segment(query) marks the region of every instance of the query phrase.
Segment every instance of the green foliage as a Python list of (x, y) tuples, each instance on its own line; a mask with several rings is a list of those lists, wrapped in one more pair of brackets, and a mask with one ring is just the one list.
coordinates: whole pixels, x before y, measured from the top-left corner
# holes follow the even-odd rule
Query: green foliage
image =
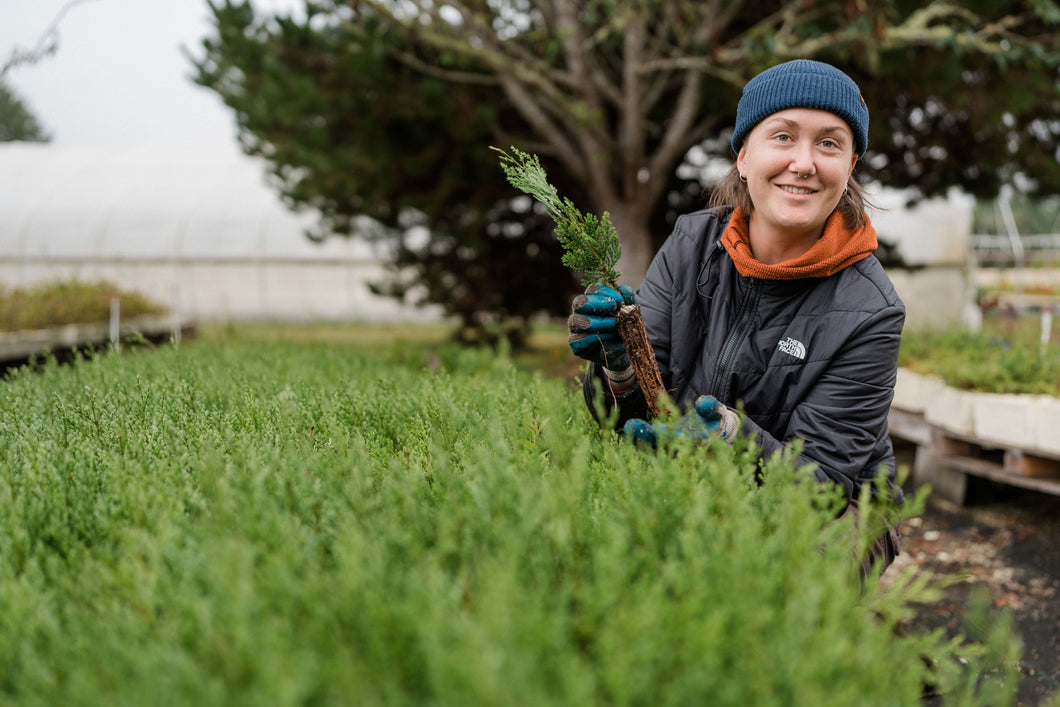
[(7, 84), (0, 74), (0, 142), (18, 141), (47, 142), (49, 138), (34, 115), (20, 98)]
[(107, 322), (110, 316), (111, 300), (116, 297), (121, 298), (121, 314), (124, 318), (162, 314), (167, 311), (164, 307), (135, 292), (124, 292), (112, 284), (105, 282), (62, 281), (42, 284), (30, 287), (9, 289), (0, 284), (0, 331), (14, 331), (40, 329), (69, 324)]
[[(460, 336), (470, 341), (493, 338), (487, 324), (500, 320), (515, 328), (506, 335), (516, 343), (528, 334), (530, 320), (541, 313), (560, 315), (567, 311), (576, 283), (561, 263), (561, 251), (545, 219), (512, 212), (509, 189), (495, 178), (496, 161), (487, 147), (496, 129), (518, 138), (524, 132), (494, 86), (452, 84), (414, 69), (395, 57), (407, 54), (413, 41), (394, 32), (370, 12), (357, 14), (353, 20), (341, 20), (349, 8), (321, 2), (303, 18), (257, 13), (250, 1), (211, 2), (217, 33), (204, 39), (202, 56), (195, 60), (195, 81), (217, 92), (236, 115), (243, 149), (268, 161), (275, 186), (294, 208), (315, 210), (321, 217), (310, 238), (353, 235), (390, 243), (396, 255), (394, 273), (374, 285), (378, 293), (440, 305), (461, 322)], [(446, 61), (448, 70), (466, 71), (467, 61)], [(420, 245), (423, 231), (430, 233), (430, 242)]]
[[(562, 316), (570, 303), (560, 252), (552, 249), (552, 230), (536, 210), (516, 211), (499, 181), (489, 144), (533, 145), (559, 191), (594, 214), (608, 212), (618, 221), (631, 282), (640, 280), (647, 257), (667, 237), (677, 216), (704, 203), (702, 176), (711, 160), (731, 160), (728, 138), (743, 84), (760, 70), (786, 59), (811, 58), (832, 62), (856, 78), (872, 114), (869, 154), (858, 163), (858, 175), (919, 196), (944, 195), (953, 185), (985, 198), (1022, 171), (1042, 194), (1060, 192), (1057, 68), (1060, 48), (1051, 25), (1056, 3), (880, 1), (816, 0), (810, 12), (791, 12), (788, 2), (586, 1), (569, 17), (552, 2), (395, 4), (389, 0), (304, 0), (304, 13), (258, 11), (249, 0), (211, 0), (214, 27), (194, 59), (194, 81), (214, 91), (234, 112), (244, 150), (268, 161), (273, 182), (292, 207), (315, 210), (321, 217), (312, 237), (359, 233), (397, 244), (399, 274), (378, 289), (399, 298), (415, 293), (460, 317), (464, 330), (482, 334), (482, 322), (528, 321), (541, 312)], [(429, 244), (410, 246), (411, 232), (428, 236)]]
[(1040, 394), (1060, 396), (1060, 347), (1054, 342), (1041, 346), (1040, 333), (1030, 326), (1002, 331), (995, 326), (980, 332), (970, 332), (958, 327), (936, 332), (924, 331), (907, 331), (903, 335), (898, 364), (919, 373), (939, 375), (953, 388), (989, 393)]
[(614, 268), (621, 256), (621, 244), (606, 212), (601, 218), (580, 211), (569, 198), (561, 198), (554, 186), (550, 184), (537, 156), (527, 154), (512, 146), (510, 154), (498, 148), (493, 148), (500, 156), (502, 167), (510, 183), (542, 204), (556, 225), (556, 231), (564, 250), (562, 261), (566, 266), (582, 274), (582, 285), (600, 282), (614, 284), (620, 275)]
[(895, 631), (913, 601), (930, 601), (936, 591), (923, 575), (902, 575), (888, 587), (853, 580), (851, 548), (868, 540), (869, 523), (834, 522), (836, 496), (777, 457), (759, 469), (752, 449), (680, 446), (648, 455), (592, 424), (570, 384), (521, 372), (505, 354), (428, 344), (352, 342), (223, 337), (154, 351), (107, 355), (35, 372), (25, 368), (0, 386), (0, 645), (0, 702), (11, 704), (435, 704), (520, 704), (917, 705), (924, 680), (932, 679), (956, 704), (1012, 704), (1014, 685), (997, 661), (1012, 634), (993, 636), (988, 644)]
[(210, 2), (217, 32), (203, 41), (203, 55), (195, 61), (195, 82), (216, 91), (237, 116), (241, 142), (246, 152), (264, 157), (271, 165), (275, 184), (294, 206), (317, 209), (322, 219), (314, 238), (357, 232), (356, 216), (368, 216), (389, 228), (407, 229), (408, 211), (416, 211), (432, 225), (451, 233), (456, 231), (456, 211), (468, 218), (493, 205), (501, 190), (474, 177), (493, 167), (488, 149), (466, 150), (469, 141), (483, 141), (498, 116), (487, 97), (495, 91), (447, 86), (444, 82), (412, 70), (390, 56), (405, 49), (401, 39), (370, 14), (353, 22), (341, 22), (338, 9), (308, 11), (306, 17), (261, 15), (249, 1)]

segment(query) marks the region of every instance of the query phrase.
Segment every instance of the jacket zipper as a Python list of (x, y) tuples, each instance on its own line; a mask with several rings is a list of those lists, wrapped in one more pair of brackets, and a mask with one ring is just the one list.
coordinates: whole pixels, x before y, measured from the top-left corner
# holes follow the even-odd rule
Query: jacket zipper
[(718, 390), (723, 380), (733, 354), (739, 341), (744, 337), (751, 324), (756, 311), (761, 291), (757, 284), (757, 280), (748, 277), (749, 291), (743, 302), (741, 314), (737, 324), (730, 334), (723, 348), (716, 371), (711, 393), (721, 401), (727, 403), (729, 396), (728, 385), (722, 391)]

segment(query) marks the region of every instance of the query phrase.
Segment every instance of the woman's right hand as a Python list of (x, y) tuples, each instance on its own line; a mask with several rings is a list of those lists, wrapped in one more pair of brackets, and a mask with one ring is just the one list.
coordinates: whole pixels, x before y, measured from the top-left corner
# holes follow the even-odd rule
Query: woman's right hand
[[(617, 315), (621, 306), (635, 304), (634, 293), (628, 285), (622, 285), (616, 289), (605, 285), (593, 284), (586, 289), (584, 294), (576, 296), (572, 303), (572, 313), (568, 320), (569, 344), (573, 353), (614, 373), (631, 372), (631, 364), (624, 345), (617, 331)], [(618, 380), (609, 374), (609, 379)]]

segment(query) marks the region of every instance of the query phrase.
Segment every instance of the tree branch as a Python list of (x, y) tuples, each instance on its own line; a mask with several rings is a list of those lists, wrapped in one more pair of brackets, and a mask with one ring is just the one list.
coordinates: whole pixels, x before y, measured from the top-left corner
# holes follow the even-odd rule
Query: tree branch
[(409, 52), (395, 51), (391, 55), (402, 63), (426, 75), (446, 81), (463, 84), (493, 86), (499, 86), (500, 82), (495, 75), (445, 69), (436, 65), (425, 62)]
[(596, 159), (598, 155), (607, 153), (610, 137), (600, 124), (603, 119), (603, 104), (593, 76), (592, 59), (587, 49), (588, 42), (582, 35), (574, 4), (566, 0), (559, 0), (554, 3), (557, 33), (572, 80), (574, 93), (570, 100), (573, 105), (584, 104), (584, 115), (580, 123), (583, 127), (584, 143), (579, 151), (589, 178), (590, 190), (600, 197), (607, 197), (613, 188), (607, 170), (607, 160)]
[(56, 51), (58, 46), (58, 27), (69, 10), (78, 5), (93, 1), (94, 0), (68, 0), (62, 7), (41, 35), (32, 49), (28, 50), (21, 50), (16, 47), (12, 50), (11, 56), (0, 69), (0, 78), (6, 75), (9, 70), (18, 66), (28, 64), (35, 64)]
[(585, 164), (577, 157), (582, 154), (575, 144), (568, 139), (564, 131), (540, 106), (531, 93), (523, 83), (511, 76), (500, 76), (500, 83), (512, 104), (534, 130), (551, 145), (553, 156), (557, 159), (579, 180), (588, 181), (589, 177)]
[(635, 68), (643, 62), (646, 33), (642, 18), (638, 18), (627, 25), (623, 46), (623, 101), (620, 112), (619, 134), (619, 144), (623, 157), (623, 192), (631, 196), (637, 190), (639, 173), (645, 158), (645, 110), (642, 81)]
[[(981, 19), (969, 10), (946, 3), (933, 3), (915, 11), (901, 24), (883, 27), (876, 44), (882, 49), (891, 50), (919, 46), (937, 46), (952, 43), (964, 49), (987, 55), (995, 55), (1010, 51), (1001, 42), (1021, 44), (1026, 38), (1010, 36), (1009, 31), (1027, 21), (1021, 16), (1009, 16), (976, 29), (960, 30), (961, 26), (974, 27), (981, 24)], [(773, 52), (778, 59), (803, 58), (817, 56), (827, 51), (864, 43), (866, 38), (864, 31), (853, 25), (848, 25), (834, 32), (810, 38), (799, 38), (792, 31), (795, 25), (804, 23), (806, 17), (790, 13), (790, 4), (754, 26), (746, 34), (766, 34), (775, 41)], [(679, 71), (695, 71), (718, 78), (735, 86), (742, 86), (747, 77), (740, 73), (723, 67), (744, 65), (750, 58), (747, 51), (733, 42), (729, 47), (719, 49), (710, 56), (683, 56), (657, 59), (645, 63), (639, 70), (645, 74)]]
[[(704, 72), (699, 70), (686, 70), (684, 74), (675, 109), (667, 126), (666, 132), (648, 165), (649, 173), (656, 174), (671, 171), (689, 148), (687, 145), (689, 132), (696, 121), (700, 109)], [(720, 35), (722, 27), (714, 23), (718, 21), (729, 21), (725, 16), (717, 17), (709, 13), (702, 15), (691, 37), (692, 45), (705, 45), (713, 38)], [(654, 180), (653, 192), (656, 199), (665, 187), (659, 184), (665, 180)]]

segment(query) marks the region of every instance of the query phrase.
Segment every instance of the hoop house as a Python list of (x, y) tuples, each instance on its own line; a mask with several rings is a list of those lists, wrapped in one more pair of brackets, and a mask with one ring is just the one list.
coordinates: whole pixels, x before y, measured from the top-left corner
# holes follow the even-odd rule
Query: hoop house
[(333, 238), (318, 244), (306, 238), (305, 231), (315, 222), (312, 213), (292, 214), (266, 182), (264, 164), (241, 153), (236, 145), (132, 145), (66, 146), (29, 143), (9, 143), (0, 145), (0, 283), (12, 288), (59, 280), (110, 281), (124, 289), (137, 291), (173, 309), (184, 318), (205, 321), (251, 320), (255, 319), (397, 321), (437, 318), (437, 309), (421, 309), (370, 293), (367, 283), (383, 276), (383, 252), (359, 238)]

